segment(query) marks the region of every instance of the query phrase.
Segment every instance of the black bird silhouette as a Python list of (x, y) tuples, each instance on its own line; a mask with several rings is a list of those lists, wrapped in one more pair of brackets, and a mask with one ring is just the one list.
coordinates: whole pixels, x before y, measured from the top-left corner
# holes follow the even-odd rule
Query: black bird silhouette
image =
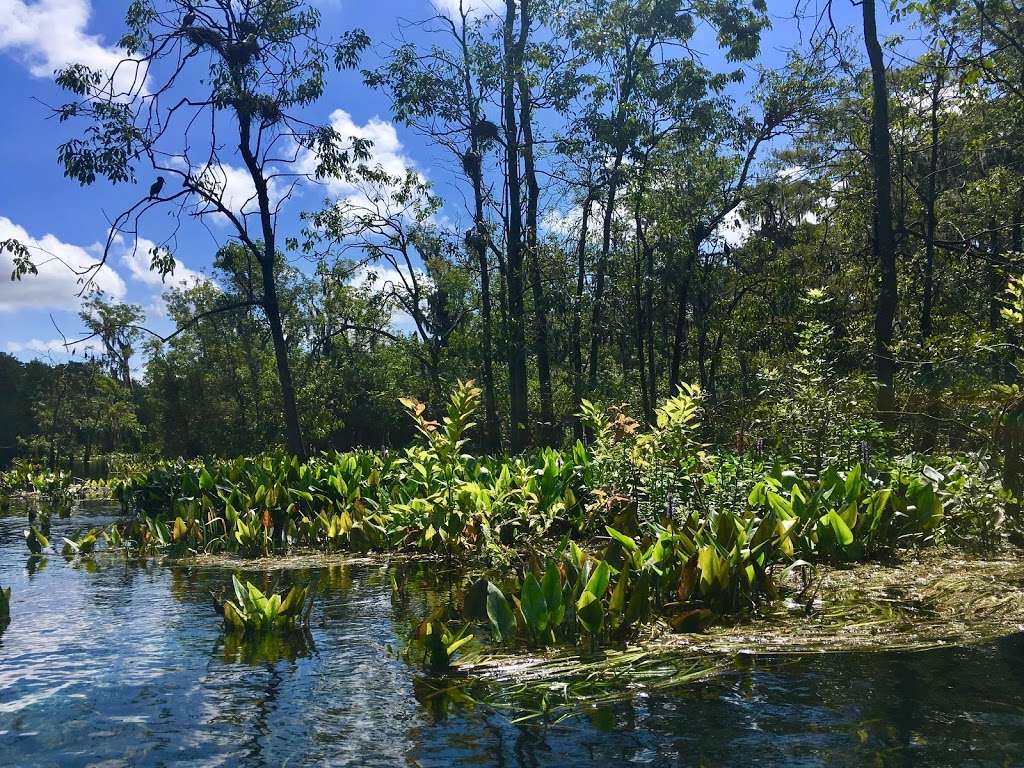
[(194, 22), (196, 18), (195, 11), (189, 10), (183, 18), (181, 23), (181, 27), (186, 28), (190, 27)]
[(160, 193), (163, 187), (165, 182), (164, 177), (158, 176), (156, 181), (151, 185), (149, 192), (149, 196), (151, 199), (157, 197)]

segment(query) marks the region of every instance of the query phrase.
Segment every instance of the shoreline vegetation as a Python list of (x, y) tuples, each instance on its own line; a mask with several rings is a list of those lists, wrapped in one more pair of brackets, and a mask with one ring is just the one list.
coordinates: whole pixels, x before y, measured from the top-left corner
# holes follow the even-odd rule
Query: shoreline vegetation
[[(233, 460), (135, 461), (104, 480), (72, 483), (69, 476), (18, 465), (2, 477), (6, 505), (19, 498), (30, 502), (25, 552), (33, 559), (61, 546), (47, 541), (51, 515), (69, 515), (76, 499), (117, 499), (122, 511), (117, 521), (63, 542), (66, 559), (163, 557), (168, 563), (281, 571), (362, 559), (393, 564), (390, 593), (398, 605), (407, 599), (402, 567), (422, 561), (448, 584), (448, 597), (410, 628), (403, 654), (435, 675), (539, 675), (574, 664), (587, 679), (633, 672), (656, 682), (699, 678), (730, 656), (915, 649), (996, 638), (1024, 627), (1024, 566), (1005, 538), (1014, 528), (994, 506), (1007, 503), (994, 480), (961, 461), (913, 456), (875, 460), (862, 442), (850, 462), (819, 462), (816, 473), (771, 456), (757, 443), (745, 451), (713, 449), (698, 442), (702, 393), (686, 387), (658, 409), (655, 427), (644, 428), (615, 411), (585, 403), (588, 442), (506, 458), (476, 456), (468, 451), (481, 391), (471, 382), (459, 382), (438, 420), (414, 398), (402, 402), (419, 435), (405, 451), (324, 454), (303, 462), (282, 452)], [(304, 632), (316, 585), (266, 591), (234, 577), (235, 602), (217, 599), (229, 633)], [(658, 657), (686, 656), (682, 668), (657, 661)]]

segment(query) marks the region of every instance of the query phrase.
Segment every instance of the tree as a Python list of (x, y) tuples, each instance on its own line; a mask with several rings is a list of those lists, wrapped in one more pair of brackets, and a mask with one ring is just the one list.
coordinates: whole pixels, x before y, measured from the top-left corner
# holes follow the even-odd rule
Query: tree
[[(189, 0), (134, 1), (125, 17), (129, 32), (119, 42), (129, 55), (110, 72), (95, 71), (82, 64), (71, 64), (58, 74), (58, 83), (76, 97), (56, 111), (61, 121), (85, 122), (83, 132), (61, 145), (58, 155), (66, 175), (87, 186), (102, 177), (113, 183), (134, 182), (143, 166), (158, 176), (148, 193), (114, 219), (99, 268), (119, 238), (138, 236), (140, 221), (152, 210), (169, 207), (179, 217), (217, 217), (228, 222), (233, 236), (259, 264), (259, 286), (245, 302), (214, 307), (210, 314), (254, 305), (263, 311), (271, 339), (283, 405), (286, 443), (291, 452), (304, 454), (287, 334), (282, 321), (277, 272), (283, 251), (278, 226), (280, 209), (300, 182), (345, 174), (353, 158), (367, 157), (367, 142), (343, 138), (332, 127), (309, 123), (302, 111), (322, 95), (328, 67), (352, 68), (368, 40), (362, 32), (349, 32), (330, 45), (318, 39), (319, 13), (296, 0), (243, 3), (215, 0), (194, 6)], [(152, 267), (164, 275), (173, 270), (174, 257), (164, 243), (151, 252)], [(236, 189), (231, 161), (240, 162), (247, 189)]]

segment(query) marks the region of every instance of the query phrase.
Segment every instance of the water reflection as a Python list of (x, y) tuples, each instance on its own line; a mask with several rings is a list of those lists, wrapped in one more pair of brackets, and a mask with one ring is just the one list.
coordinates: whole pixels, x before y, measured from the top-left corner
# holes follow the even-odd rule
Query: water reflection
[(239, 632), (226, 632), (220, 644), (220, 651), (226, 663), (241, 663), (251, 666), (273, 666), (281, 660), (291, 662), (293, 670), (295, 660), (308, 656), (316, 650), (311, 632), (298, 630), (286, 632), (251, 634)]
[[(229, 567), (173, 567), (105, 558), (26, 563), (22, 515), (0, 518), (0, 585), (12, 587), (11, 624), (0, 635), (0, 766), (150, 765), (557, 766), (628, 764), (675, 765), (923, 766), (1024, 764), (1024, 637), (1018, 635), (983, 647), (914, 653), (746, 659), (718, 676), (668, 692), (648, 693), (619, 686), (614, 696), (567, 709), (557, 679), (541, 690), (513, 681), (502, 683), (427, 676), (421, 667), (397, 658), (409, 628), (438, 607), (459, 610), (468, 579), (455, 579), (436, 563), (339, 563), (321, 568), (247, 570), (242, 574), (265, 590), (318, 581), (310, 632), (255, 640), (225, 633), (210, 594), (231, 588)], [(96, 525), (105, 512), (53, 520), (53, 535), (70, 537)]]

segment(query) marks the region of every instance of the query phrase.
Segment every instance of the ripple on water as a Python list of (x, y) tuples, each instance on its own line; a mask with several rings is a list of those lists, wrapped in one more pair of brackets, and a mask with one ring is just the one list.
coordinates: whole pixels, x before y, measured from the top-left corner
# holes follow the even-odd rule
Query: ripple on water
[[(723, 674), (676, 690), (644, 692), (577, 711), (575, 716), (544, 728), (536, 721), (513, 723), (517, 711), (466, 705), (424, 695), (418, 671), (386, 652), (399, 644), (411, 618), (393, 609), (386, 574), (374, 560), (316, 568), (314, 559), (298, 570), (258, 571), (251, 578), (321, 580), (310, 637), (271, 660), (247, 656), (226, 644), (209, 595), (229, 586), (230, 570), (211, 563), (174, 567), (103, 561), (92, 571), (53, 555), (29, 569), (21, 535), (24, 519), (0, 516), (0, 584), (13, 586), (12, 623), (0, 637), (0, 766), (320, 766), (556, 766), (630, 764), (783, 765), (1024, 765), (1024, 637), (1012, 637), (980, 647), (905, 654), (878, 653), (754, 659)], [(100, 516), (53, 520), (53, 541), (93, 526)], [(488, 701), (500, 705), (520, 681), (488, 682)], [(425, 581), (412, 611), (425, 610)]]

